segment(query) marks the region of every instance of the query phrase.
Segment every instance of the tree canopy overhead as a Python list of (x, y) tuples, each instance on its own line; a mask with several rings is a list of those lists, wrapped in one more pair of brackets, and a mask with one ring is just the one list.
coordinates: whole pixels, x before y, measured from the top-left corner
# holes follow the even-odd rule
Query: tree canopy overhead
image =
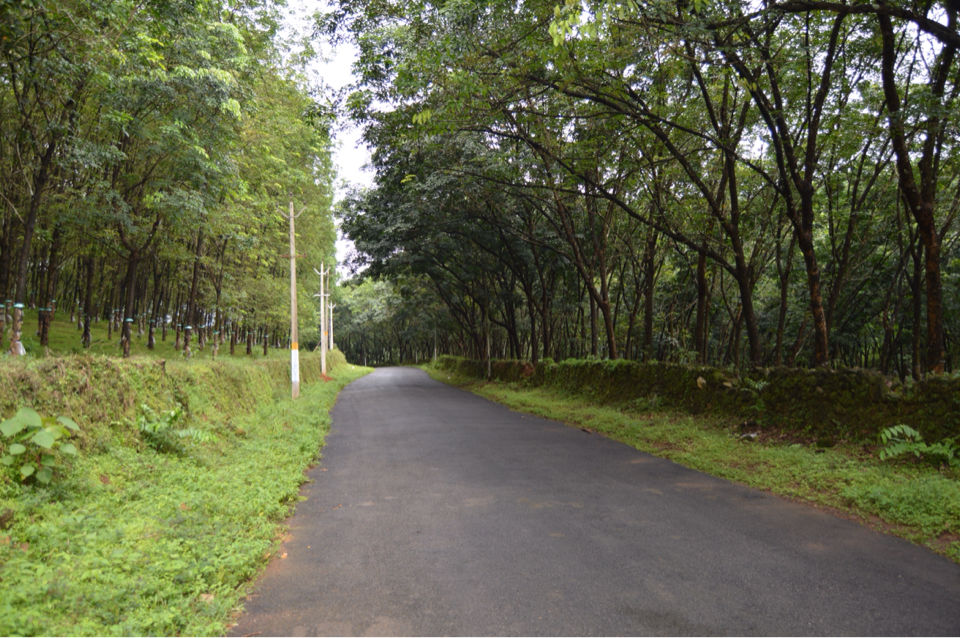
[(357, 244), (370, 277), (427, 277), (452, 322), (444, 335), (452, 349), (467, 355), (524, 358), (582, 356), (649, 358), (740, 366), (781, 364), (870, 366), (905, 376), (952, 369), (960, 352), (957, 285), (960, 267), (955, 219), (960, 208), (958, 9), (957, 2), (849, 2), (685, 0), (525, 0), (521, 2), (342, 2), (320, 21), (319, 28), (357, 42), (359, 82), (348, 103), (374, 151), (377, 183), (346, 204), (344, 227)]

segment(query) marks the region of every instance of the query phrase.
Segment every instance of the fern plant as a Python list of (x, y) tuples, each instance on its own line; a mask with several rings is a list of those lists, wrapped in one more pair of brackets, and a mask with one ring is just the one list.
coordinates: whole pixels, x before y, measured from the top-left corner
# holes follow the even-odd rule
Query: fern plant
[(193, 428), (177, 428), (184, 417), (183, 407), (179, 405), (172, 410), (164, 411), (158, 414), (146, 404), (141, 404), (140, 411), (137, 421), (137, 426), (145, 442), (156, 451), (168, 453), (180, 454), (184, 452), (181, 440), (190, 439), (200, 443), (212, 442), (216, 438), (209, 432)]
[(762, 419), (766, 413), (767, 409), (762, 394), (764, 388), (768, 386), (769, 382), (763, 379), (755, 380), (745, 377), (740, 380), (742, 387), (749, 391), (753, 398), (753, 403), (747, 408), (758, 421)]
[(933, 443), (926, 443), (919, 431), (905, 424), (898, 424), (880, 431), (880, 442), (884, 447), (880, 451), (879, 456), (881, 460), (887, 460), (909, 455), (937, 466), (946, 465), (952, 468), (960, 467), (960, 450), (955, 439), (946, 439)]

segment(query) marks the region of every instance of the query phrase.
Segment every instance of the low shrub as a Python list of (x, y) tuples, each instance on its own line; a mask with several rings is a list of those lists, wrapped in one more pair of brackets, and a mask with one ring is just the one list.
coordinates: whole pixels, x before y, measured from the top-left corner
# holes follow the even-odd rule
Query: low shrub
[(946, 439), (933, 443), (925, 442), (921, 434), (913, 428), (904, 424), (899, 424), (880, 431), (880, 441), (883, 446), (879, 454), (880, 460), (895, 459), (907, 455), (935, 466), (946, 466), (954, 468), (960, 467), (960, 449), (954, 439)]
[[(721, 414), (755, 421), (762, 427), (770, 427), (824, 440), (844, 439), (864, 443), (873, 443), (882, 429), (909, 420), (927, 440), (943, 440), (960, 436), (960, 378), (934, 377), (919, 383), (905, 385), (872, 371), (850, 369), (836, 370), (781, 368), (756, 370), (742, 377), (724, 369), (654, 362), (646, 363), (623, 360), (591, 360), (569, 359), (558, 363), (546, 359), (535, 365), (519, 361), (495, 361), (491, 365), (494, 380), (555, 388), (605, 404), (628, 406), (655, 397), (659, 406), (684, 410), (694, 414), (707, 413)], [(480, 379), (486, 376), (483, 362), (442, 355), (434, 365), (462, 376)]]
[(34, 480), (43, 484), (49, 484), (62, 469), (66, 458), (77, 456), (77, 447), (67, 440), (80, 429), (73, 420), (67, 417), (42, 417), (35, 411), (29, 408), (20, 408), (15, 415), (0, 424), (0, 434), (4, 439), (6, 453), (0, 459), (0, 464), (9, 467), (13, 472), (16, 479), (22, 482)]

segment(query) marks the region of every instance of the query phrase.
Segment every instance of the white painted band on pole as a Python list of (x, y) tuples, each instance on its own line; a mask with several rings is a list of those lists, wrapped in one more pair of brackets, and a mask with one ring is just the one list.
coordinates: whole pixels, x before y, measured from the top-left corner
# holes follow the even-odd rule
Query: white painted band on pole
[(298, 384), (300, 379), (299, 378), (299, 362), (298, 349), (294, 348), (295, 349), (291, 349), (291, 379), (293, 384)]

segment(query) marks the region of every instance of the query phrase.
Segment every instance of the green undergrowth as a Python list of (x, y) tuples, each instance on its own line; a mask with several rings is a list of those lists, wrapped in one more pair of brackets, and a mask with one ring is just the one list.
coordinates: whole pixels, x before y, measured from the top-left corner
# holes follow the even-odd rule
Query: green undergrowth
[[(59, 310), (50, 325), (47, 347), (41, 346), (37, 330), (37, 310), (25, 309), (21, 341), (25, 348), (27, 357), (36, 358), (83, 354), (117, 356), (122, 354), (119, 331), (108, 329), (109, 321), (98, 320), (91, 323), (91, 343), (88, 349), (82, 346), (82, 332), (74, 321), (70, 321), (69, 311)], [(178, 358), (183, 356), (175, 347), (175, 330), (168, 327), (165, 339), (161, 328), (155, 331), (155, 349), (148, 349), (148, 332), (140, 334), (138, 326), (133, 328), (131, 338), (131, 355), (145, 357)], [(251, 355), (246, 355), (246, 343), (236, 344), (234, 359), (286, 359), (290, 351), (285, 347), (279, 348), (269, 347), (267, 355), (263, 355), (262, 343), (255, 343)], [(201, 350), (196, 333), (191, 338), (191, 358), (196, 359), (212, 359), (212, 349), (208, 343)], [(224, 343), (219, 347), (218, 358), (229, 358), (229, 343)], [(10, 327), (9, 322), (6, 327), (1, 350), (5, 352), (9, 345)]]
[(906, 423), (930, 444), (960, 437), (960, 375), (931, 375), (918, 382), (886, 377), (876, 371), (846, 368), (831, 369), (777, 368), (754, 369), (737, 374), (733, 370), (706, 366), (624, 360), (570, 359), (558, 362), (545, 358), (536, 364), (514, 360), (494, 360), (488, 366), (482, 362), (442, 354), (434, 364), (439, 368), (478, 379), (484, 378), (589, 395), (594, 403), (613, 405), (655, 401), (661, 408), (672, 408), (694, 414), (711, 414), (731, 417), (746, 416), (768, 430), (788, 431), (800, 436), (835, 442), (874, 443), (886, 428)]
[(506, 382), (486, 382), (450, 371), (424, 366), (435, 379), (465, 388), (516, 410), (556, 420), (587, 429), (694, 469), (791, 498), (820, 505), (884, 531), (926, 546), (960, 563), (960, 477), (956, 470), (940, 469), (908, 461), (881, 461), (871, 447), (844, 445), (822, 448), (774, 436), (745, 439), (738, 420), (715, 415), (697, 415), (664, 409), (640, 400), (625, 408), (599, 405), (586, 396), (553, 389)]
[(0, 417), (10, 417), (13, 405), (28, 404), (42, 414), (67, 414), (78, 422), (78, 456), (47, 486), (20, 482), (6, 472), (0, 478), (0, 635), (220, 635), (249, 583), (265, 565), (304, 480), (304, 470), (316, 460), (329, 424), (329, 411), (341, 387), (369, 370), (347, 364), (338, 352), (331, 357), (331, 381), (320, 381), (318, 357), (303, 356), (301, 397), (289, 399), (288, 370), (282, 361), (238, 362), (192, 362), (120, 361), (103, 357), (72, 357), (0, 362)]

